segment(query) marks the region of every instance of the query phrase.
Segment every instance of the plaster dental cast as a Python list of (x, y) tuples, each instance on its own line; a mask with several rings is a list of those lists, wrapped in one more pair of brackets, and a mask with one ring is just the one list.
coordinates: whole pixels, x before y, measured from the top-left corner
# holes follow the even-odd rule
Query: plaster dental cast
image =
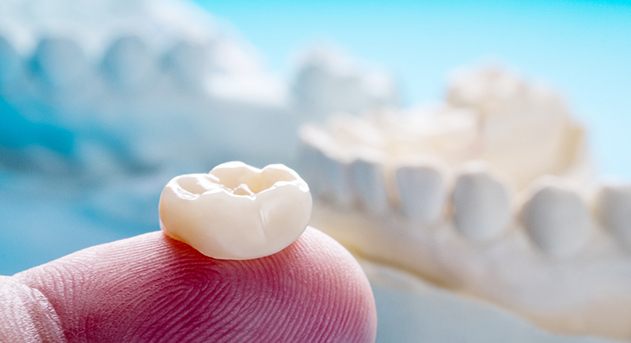
[(160, 201), (160, 216), (163, 232), (154, 232), (85, 249), (40, 266), (9, 276), (0, 276), (0, 342), (119, 342), (142, 341), (171, 342), (374, 342), (376, 334), (376, 314), (374, 300), (368, 282), (359, 265), (343, 247), (320, 231), (307, 226), (311, 212), (311, 196), (307, 184), (292, 170), (282, 165), (270, 165), (260, 170), (236, 161), (216, 166), (210, 173), (177, 176), (165, 186)]
[(527, 320), (544, 330), (557, 334), (627, 341), (631, 336), (631, 266), (629, 243), (631, 228), (631, 186), (628, 181), (601, 180), (594, 171), (595, 166), (589, 155), (586, 128), (574, 117), (559, 92), (503, 68), (487, 67), (456, 73), (447, 89), (444, 101), (435, 107), (332, 118), (327, 122), (305, 125), (300, 132), (303, 146), (301, 159), (305, 177), (314, 195), (313, 224), (341, 242), (363, 260), (378, 262), (412, 274), (416, 278), (456, 294), (479, 299)]

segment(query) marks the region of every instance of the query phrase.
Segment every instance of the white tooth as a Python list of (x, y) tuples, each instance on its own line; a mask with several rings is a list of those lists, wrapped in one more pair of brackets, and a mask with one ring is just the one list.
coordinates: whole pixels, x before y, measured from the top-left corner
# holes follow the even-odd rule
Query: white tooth
[(379, 164), (375, 162), (359, 158), (350, 163), (350, 179), (355, 197), (357, 202), (362, 209), (378, 214), (384, 214), (388, 209), (388, 199), (386, 189), (384, 174)]
[(53, 87), (65, 87), (77, 84), (87, 75), (88, 69), (88, 64), (87, 59), (82, 50), (74, 41), (63, 38), (44, 38), (39, 43), (34, 53), (33, 60), (33, 72), (46, 84)]
[(534, 190), (529, 199), (524, 205), (521, 216), (527, 233), (536, 246), (547, 254), (558, 257), (564, 257), (574, 254), (587, 242), (591, 229), (591, 220), (588, 208), (577, 193), (562, 186), (557, 182), (547, 182)]
[(163, 190), (160, 199), (160, 218), (162, 230), (172, 238), (185, 242), (205, 255), (216, 259), (252, 259), (271, 255), (290, 245), (301, 235), (310, 220), (312, 201), (308, 186), (297, 173), (283, 165), (277, 164), (258, 169), (239, 162), (228, 162), (215, 167), (207, 174), (191, 174), (178, 176), (170, 181)]
[(116, 86), (123, 88), (123, 90), (138, 89), (149, 82), (152, 78), (155, 68), (154, 59), (145, 43), (139, 37), (133, 36), (127, 36), (119, 38), (113, 42), (104, 55), (102, 67), (106, 77)]
[(351, 205), (353, 201), (353, 195), (349, 177), (349, 164), (341, 158), (332, 156), (330, 154), (324, 153), (321, 167), (323, 192), (325, 197), (327, 197), (338, 205), (343, 207), (347, 207)]
[(442, 172), (439, 168), (429, 164), (413, 166), (402, 166), (395, 171), (395, 180), (400, 202), (401, 210), (405, 216), (420, 223), (425, 224), (436, 222), (441, 216), (443, 212), (447, 194), (446, 189), (446, 183)]
[(317, 196), (343, 207), (349, 207), (353, 201), (353, 196), (349, 178), (349, 165), (347, 161), (340, 156), (334, 154), (336, 145), (331, 141), (330, 137), (319, 128), (309, 125), (305, 125), (300, 131), (299, 135), (303, 145), (301, 160), (303, 168), (307, 171), (308, 177), (310, 182), (315, 182), (314, 186)]
[(602, 225), (614, 235), (621, 245), (628, 249), (631, 249), (631, 184), (627, 183), (625, 184), (607, 184), (602, 187), (597, 197), (597, 212)]
[(452, 196), (455, 227), (463, 236), (474, 241), (486, 241), (494, 238), (501, 234), (507, 227), (511, 219), (511, 209), (510, 194), (505, 185), (489, 173), (477, 168), (464, 171), (457, 179)]
[(187, 41), (182, 41), (174, 45), (166, 55), (164, 61), (166, 69), (171, 73), (176, 82), (187, 87), (193, 88), (200, 87), (207, 76), (209, 71), (209, 57), (208, 50), (202, 45)]
[(326, 158), (323, 152), (317, 147), (306, 141), (302, 141), (300, 147), (299, 158), (300, 172), (304, 179), (309, 185), (312, 195), (317, 198), (322, 195), (323, 191), (326, 187), (324, 183), (328, 182), (323, 178), (323, 174), (321, 170), (325, 159)]

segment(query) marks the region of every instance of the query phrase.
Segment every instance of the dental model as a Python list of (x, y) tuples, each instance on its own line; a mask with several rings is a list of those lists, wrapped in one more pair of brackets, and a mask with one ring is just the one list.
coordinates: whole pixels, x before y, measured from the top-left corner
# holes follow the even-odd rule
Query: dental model
[(631, 255), (628, 251), (631, 234), (631, 186), (624, 184), (597, 185), (588, 160), (583, 128), (573, 120), (560, 97), (544, 87), (529, 83), (514, 74), (498, 68), (489, 68), (457, 75), (449, 86), (446, 102), (438, 107), (398, 113), (379, 113), (361, 117), (334, 118), (324, 125), (304, 125), (300, 133), (302, 141), (301, 171), (311, 186), (315, 201), (312, 223), (338, 240), (359, 257), (410, 272), (421, 278), (458, 293), (484, 300), (509, 310), (553, 332), (621, 339), (631, 339)]
[(273, 254), (287, 247), (301, 235), (310, 220), (312, 204), (309, 188), (296, 172), (280, 164), (269, 165), (262, 169), (258, 169), (239, 162), (229, 162), (217, 166), (207, 174), (190, 174), (177, 176), (167, 183), (161, 195), (159, 207), (161, 228), (168, 236), (186, 243), (207, 256), (218, 259), (255, 259)]
[[(397, 91), (389, 76), (359, 68), (334, 54), (315, 51), (308, 55), (288, 82), (270, 72), (258, 58), (257, 51), (203, 9), (190, 1), (168, 0), (95, 0), (88, 4), (67, 0), (5, 0), (0, 5), (0, 113), (14, 115), (16, 124), (8, 126), (9, 134), (0, 138), (0, 166), (63, 174), (74, 173), (97, 177), (101, 180), (109, 175), (159, 169), (181, 164), (191, 169), (217, 164), (229, 157), (263, 164), (273, 161), (290, 162), (297, 146), (296, 130), (304, 120), (342, 110), (351, 112), (395, 104)], [(238, 138), (245, 135), (260, 143), (255, 148)]]

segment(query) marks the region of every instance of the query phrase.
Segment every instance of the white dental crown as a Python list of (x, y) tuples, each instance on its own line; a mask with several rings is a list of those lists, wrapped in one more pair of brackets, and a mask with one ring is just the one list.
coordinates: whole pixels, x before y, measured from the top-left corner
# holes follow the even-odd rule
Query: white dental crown
[(168, 182), (161, 194), (159, 207), (161, 228), (167, 235), (190, 245), (206, 256), (221, 259), (239, 260), (260, 258), (276, 253), (290, 245), (302, 234), (310, 220), (312, 205), (312, 200), (309, 188), (305, 182), (295, 171), (281, 164), (269, 165), (262, 169), (255, 168), (240, 162), (228, 162), (217, 166), (206, 174), (190, 174), (177, 176)]

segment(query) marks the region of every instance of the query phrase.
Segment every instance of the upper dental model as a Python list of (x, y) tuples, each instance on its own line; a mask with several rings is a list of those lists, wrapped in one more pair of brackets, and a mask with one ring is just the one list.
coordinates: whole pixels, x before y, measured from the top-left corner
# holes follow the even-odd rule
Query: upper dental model
[[(266, 69), (251, 46), (191, 1), (165, 0), (97, 0), (85, 3), (68, 0), (7, 0), (0, 3), (0, 111), (5, 117), (0, 133), (0, 167), (22, 168), (60, 174), (79, 173), (101, 177), (117, 174), (160, 169), (174, 164), (193, 168), (216, 164), (228, 157), (262, 164), (271, 161), (289, 162), (297, 145), (296, 130), (305, 117), (327, 114), (331, 111), (353, 111), (393, 104), (396, 91), (388, 77), (358, 69), (332, 54), (315, 53), (301, 65), (291, 83), (281, 80)], [(259, 142), (255, 148), (238, 138), (245, 135)]]
[(175, 177), (165, 186), (160, 199), (159, 211), (162, 230), (172, 238), (185, 242), (207, 256), (219, 259), (252, 259), (271, 255), (283, 249), (295, 241), (305, 229), (311, 217), (312, 201), (308, 186), (297, 173), (283, 165), (277, 164), (258, 169), (239, 162), (228, 162), (215, 167), (207, 174), (188, 174)]
[(584, 130), (571, 117), (560, 97), (548, 89), (528, 83), (515, 75), (497, 67), (457, 75), (449, 86), (446, 103), (436, 108), (406, 113), (384, 113), (363, 117), (335, 118), (323, 126), (305, 125), (300, 132), (303, 145), (301, 159), (302, 173), (311, 186), (315, 201), (312, 224), (324, 230), (361, 257), (406, 270), (444, 287), (497, 304), (535, 322), (542, 327), (559, 333), (593, 335), (611, 338), (631, 338), (631, 256), (628, 252), (631, 227), (631, 186), (624, 184), (601, 185), (594, 183), (587, 157)]

